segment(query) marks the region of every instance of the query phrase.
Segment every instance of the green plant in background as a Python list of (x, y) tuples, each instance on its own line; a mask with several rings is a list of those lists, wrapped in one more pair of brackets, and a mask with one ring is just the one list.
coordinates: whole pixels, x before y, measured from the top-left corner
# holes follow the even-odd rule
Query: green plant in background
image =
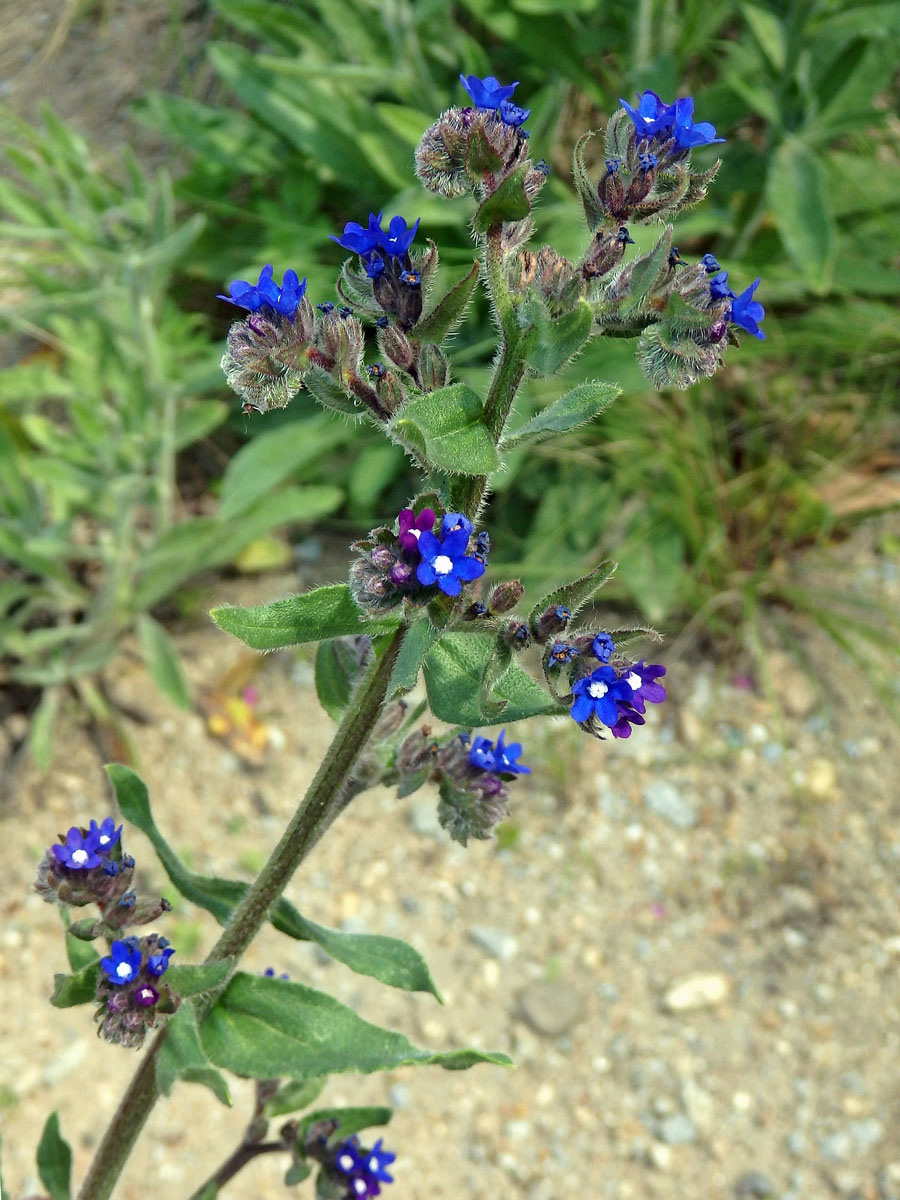
[(126, 154), (124, 182), (100, 173), (81, 139), (48, 111), (43, 132), (7, 119), (9, 177), (0, 183), (0, 211), (6, 275), (0, 321), (14, 338), (24, 336), (41, 348), (0, 375), (0, 556), (5, 561), (0, 584), (0, 680), (44, 691), (32, 727), (32, 747), (43, 766), (50, 758), (54, 716), (65, 690), (74, 689), (97, 721), (115, 721), (102, 673), (131, 631), (154, 678), (171, 700), (184, 707), (191, 699), (171, 639), (151, 612), (191, 576), (231, 560), (273, 527), (316, 519), (338, 507), (344, 494), (337, 486), (276, 486), (339, 443), (342, 437), (321, 421), (264, 435), (233, 457), (222, 479), (218, 505), (187, 505), (180, 496), (177, 458), (224, 421), (227, 406), (209, 395), (218, 384), (215, 353), (199, 320), (180, 313), (170, 294), (173, 275), (202, 229), (203, 217), (177, 221), (170, 182), (163, 172), (149, 179)]
[[(455, 1069), (509, 1060), (472, 1049), (433, 1053), (413, 1047), (403, 1036), (369, 1025), (329, 996), (267, 973), (259, 979), (236, 967), (265, 922), (291, 937), (314, 941), (353, 969), (409, 991), (438, 992), (421, 957), (404, 942), (329, 931), (308, 921), (281, 893), (312, 848), (358, 794), (380, 783), (406, 797), (427, 783), (437, 786), (439, 824), (460, 844), (489, 837), (505, 816), (512, 786), (525, 773), (521, 744), (475, 730), (547, 715), (567, 716), (593, 738), (627, 738), (644, 723), (647, 705), (665, 701), (664, 667), (634, 658), (626, 647), (647, 628), (596, 629), (589, 606), (616, 571), (610, 559), (528, 598), (521, 580), (484, 584), (493, 541), (484, 523), (490, 486), (509, 455), (528, 452), (600, 418), (620, 390), (608, 380), (584, 380), (523, 421), (513, 406), (525, 378), (555, 378), (590, 341), (633, 344), (640, 367), (654, 383), (681, 388), (714, 374), (741, 333), (764, 339), (757, 280), (737, 294), (711, 254), (689, 265), (673, 246), (672, 218), (702, 200), (719, 167), (706, 149), (719, 141), (712, 124), (694, 121), (690, 97), (666, 104), (651, 90), (579, 140), (572, 161), (588, 235), (575, 262), (546, 244), (532, 247), (534, 203), (547, 181), (548, 165), (531, 157), (527, 110), (511, 99), (518, 85), (461, 75), (472, 104), (447, 110), (424, 131), (415, 159), (419, 180), (435, 196), (473, 201), (477, 258), (454, 284), (438, 281), (438, 244), (414, 247), (421, 222), (370, 211), (366, 225), (349, 220), (334, 240), (347, 252), (331, 298), (311, 303), (308, 279), (264, 265), (256, 280), (233, 280), (222, 298), (245, 312), (229, 329), (221, 368), (244, 408), (266, 415), (301, 397), (368, 426), (408, 455), (420, 477), (418, 489), (399, 513), (353, 544), (348, 580), (261, 606), (216, 608), (215, 623), (258, 651), (317, 642), (315, 681), (320, 702), (339, 726), (303, 801), (253, 882), (198, 875), (175, 854), (156, 825), (142, 780), (120, 764), (108, 767), (122, 815), (148, 836), (176, 892), (213, 914), (225, 928), (202, 965), (169, 965), (177, 950), (158, 934), (122, 936), (130, 926), (160, 919), (172, 906), (131, 890), (135, 860), (124, 854), (113, 817), (71, 827), (39, 862), (36, 890), (63, 910), (74, 973), (58, 977), (53, 1002), (65, 1006), (94, 1001), (99, 1032), (108, 1042), (135, 1048), (156, 1034), (97, 1149), (79, 1200), (108, 1200), (156, 1100), (180, 1080), (201, 1083), (227, 1104), (226, 1070), (258, 1081), (252, 1119), (239, 1145), (193, 1196), (210, 1200), (257, 1155), (286, 1155), (288, 1186), (316, 1174), (316, 1196), (341, 1200), (379, 1195), (395, 1154), (359, 1145), (358, 1131), (388, 1120), (389, 1110), (320, 1110), (288, 1122), (269, 1140), (270, 1119), (308, 1107), (328, 1074), (432, 1063)], [(482, 394), (455, 377), (446, 349), (480, 282), (490, 302), (496, 345), (490, 380)], [(69, 1200), (71, 1155), (52, 1116), (38, 1151), (42, 1180)], [(584, 147), (595, 138), (604, 148), (605, 164), (595, 173), (585, 161)], [(634, 251), (630, 228), (656, 226), (650, 249)], [(71, 906), (95, 906), (99, 914), (68, 925)], [(426, 698), (410, 712), (406, 699), (422, 675)], [(450, 728), (418, 723), (426, 710)], [(108, 955), (81, 946), (104, 939)]]

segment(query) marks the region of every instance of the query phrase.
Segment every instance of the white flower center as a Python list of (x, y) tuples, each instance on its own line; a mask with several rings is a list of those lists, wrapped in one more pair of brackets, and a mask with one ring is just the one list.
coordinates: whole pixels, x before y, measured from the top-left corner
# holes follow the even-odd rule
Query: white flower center
[(342, 1170), (348, 1172), (352, 1170), (354, 1165), (354, 1160), (352, 1156), (348, 1154), (344, 1154), (339, 1157), (338, 1164)]
[(422, 531), (416, 528), (411, 528), (408, 532), (418, 541), (421, 535)]
[(87, 861), (88, 857), (88, 853), (83, 849), (78, 849), (73, 852), (71, 856), (73, 862), (79, 864), (79, 865)]
[(108, 844), (111, 840), (108, 835), (101, 835), (99, 841), (99, 845), (104, 846)]
[(588, 690), (589, 695), (595, 699), (599, 699), (606, 695), (608, 691), (608, 685), (602, 681), (594, 681), (589, 685)]
[(369, 1160), (368, 1165), (368, 1169), (373, 1173), (377, 1172), (379, 1168), (379, 1162), (376, 1156), (372, 1155)]
[(446, 555), (439, 555), (434, 559), (433, 568), (436, 573), (442, 575), (447, 574), (453, 570), (453, 561)]
[(632, 689), (634, 691), (638, 690), (642, 685), (641, 677), (634, 672), (630, 672), (626, 679), (626, 681)]
[(128, 962), (120, 962), (116, 969), (116, 973), (119, 978), (126, 981), (132, 977), (132, 968)]

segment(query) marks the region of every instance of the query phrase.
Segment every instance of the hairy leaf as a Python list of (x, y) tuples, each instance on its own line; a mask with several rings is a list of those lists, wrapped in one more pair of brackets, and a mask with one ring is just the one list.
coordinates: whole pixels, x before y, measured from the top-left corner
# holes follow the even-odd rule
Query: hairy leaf
[(476, 211), (473, 224), (477, 233), (486, 233), (490, 228), (506, 222), (517, 222), (528, 216), (530, 211), (530, 204), (524, 189), (525, 176), (531, 168), (530, 163), (525, 162), (504, 178), (497, 189), (484, 200)]
[(597, 135), (598, 130), (589, 130), (578, 139), (573, 152), (573, 178), (584, 208), (585, 216), (591, 234), (606, 220), (606, 214), (599, 200), (596, 181), (592, 179), (588, 172), (584, 156), (584, 149), (590, 139)]
[(435, 716), (444, 721), (470, 728), (497, 723), (501, 719), (506, 724), (538, 715), (557, 714), (562, 710), (547, 691), (513, 661), (495, 686), (491, 701), (507, 701), (500, 713), (484, 711), (481, 701), (485, 676), (489, 670), (496, 650), (494, 636), (487, 634), (448, 633), (444, 635), (424, 660), (424, 672), (430, 707)]
[(327, 1076), (314, 1076), (307, 1079), (291, 1080), (279, 1088), (278, 1092), (265, 1103), (264, 1110), (265, 1115), (272, 1118), (304, 1109), (317, 1098), (327, 1083)]
[(301, 1134), (305, 1134), (308, 1129), (317, 1122), (325, 1120), (335, 1120), (340, 1122), (331, 1139), (332, 1143), (342, 1141), (365, 1129), (388, 1124), (393, 1114), (391, 1109), (385, 1106), (360, 1106), (343, 1108), (327, 1108), (314, 1111), (304, 1116), (299, 1123)]
[(57, 973), (54, 977), (54, 988), (51, 998), (51, 1004), (56, 1007), (63, 1008), (76, 1006), (81, 1004), (93, 1002), (95, 998), (100, 967), (99, 958), (95, 957), (93, 961), (88, 963), (79, 970), (71, 974)]
[(500, 449), (506, 450), (525, 445), (534, 445), (570, 431), (594, 419), (620, 394), (621, 388), (613, 384), (591, 381), (577, 387), (543, 410), (513, 433), (501, 440)]
[(50, 1196), (50, 1200), (70, 1200), (72, 1155), (71, 1148), (62, 1137), (59, 1126), (58, 1114), (54, 1111), (46, 1121), (37, 1150), (36, 1159), (39, 1177)]
[(165, 973), (165, 982), (171, 987), (172, 991), (183, 997), (189, 997), (215, 988), (225, 981), (232, 966), (232, 959), (210, 964), (172, 964)]
[(315, 686), (320, 703), (332, 719), (339, 723), (360, 673), (358, 652), (350, 640), (341, 638), (322, 641), (317, 650), (315, 665)]
[(407, 402), (391, 423), (390, 428), (401, 442), (408, 444), (430, 465), (442, 471), (468, 475), (488, 475), (499, 467), (499, 457), (489, 433), (482, 421), (483, 405), (477, 394), (464, 384), (458, 383), (432, 392), (419, 394)]
[(257, 650), (267, 650), (344, 635), (392, 631), (399, 623), (398, 619), (388, 617), (365, 621), (346, 584), (323, 586), (307, 593), (265, 605), (248, 607), (220, 606), (210, 612), (212, 619), (223, 629)]
[(230, 1107), (232, 1102), (227, 1082), (220, 1072), (211, 1064), (203, 1048), (195, 1011), (191, 1003), (183, 1003), (168, 1023), (166, 1037), (156, 1061), (156, 1077), (161, 1093), (169, 1095), (175, 1082), (180, 1079), (200, 1084), (210, 1089), (223, 1104)]
[(436, 303), (427, 314), (423, 315), (411, 331), (412, 336), (421, 342), (439, 343), (453, 331), (462, 319), (478, 282), (480, 270), (479, 264), (476, 260), (469, 272)]
[(250, 1077), (265, 1078), (284, 1076), (299, 1078), (345, 1071), (368, 1073), (409, 1064), (433, 1064), (459, 1070), (483, 1061), (509, 1065), (507, 1056), (471, 1050), (431, 1052), (415, 1048), (404, 1036), (372, 1025), (328, 995), (296, 983), (238, 973), (200, 1027), (202, 1043), (210, 1059), (219, 1066)]
[(532, 626), (548, 608), (558, 605), (562, 605), (569, 609), (572, 619), (610, 579), (615, 572), (617, 564), (610, 559), (602, 563), (587, 575), (563, 585), (549, 593), (536, 604), (529, 615), (529, 622)]
[(663, 274), (669, 270), (668, 259), (672, 244), (673, 230), (671, 224), (666, 229), (651, 252), (647, 255), (637, 259), (634, 263), (626, 296), (620, 308), (622, 317), (643, 307), (654, 286)]
[(592, 311), (589, 303), (581, 298), (574, 309), (554, 319), (552, 319), (541, 304), (522, 306), (520, 320), (524, 320), (534, 327), (525, 335), (529, 338), (528, 365), (540, 374), (550, 375), (556, 372), (583, 347), (590, 335), (592, 322)]
[(398, 692), (402, 694), (408, 692), (415, 686), (424, 657), (440, 636), (440, 631), (434, 627), (428, 617), (424, 615), (411, 625), (402, 646), (393, 669), (387, 692), (387, 699), (393, 698)]

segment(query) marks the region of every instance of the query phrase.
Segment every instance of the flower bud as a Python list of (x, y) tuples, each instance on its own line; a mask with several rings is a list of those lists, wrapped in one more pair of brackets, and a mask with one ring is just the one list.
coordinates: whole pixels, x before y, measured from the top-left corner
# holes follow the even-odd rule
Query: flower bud
[(516, 620), (511, 620), (502, 634), (502, 639), (504, 644), (516, 650), (521, 650), (525, 648), (530, 644), (531, 638), (530, 632), (527, 625), (520, 621)]
[(378, 332), (378, 345), (381, 352), (403, 371), (410, 372), (415, 362), (415, 351), (408, 338), (398, 326), (390, 326)]
[(487, 604), (488, 610), (492, 613), (500, 614), (512, 610), (518, 603), (524, 593), (524, 586), (520, 580), (512, 580), (499, 583), (492, 589), (488, 597)]
[(458, 197), (472, 190), (472, 186), (466, 172), (466, 156), (468, 133), (474, 114), (472, 109), (451, 108), (443, 113), (439, 119), (425, 131), (415, 156), (416, 174), (427, 190), (449, 197)]
[(443, 351), (435, 344), (426, 342), (420, 347), (417, 371), (419, 384), (422, 389), (426, 391), (436, 390), (447, 385), (450, 378), (450, 363)]
[(566, 627), (571, 615), (570, 610), (563, 605), (559, 604), (550, 606), (539, 618), (534, 627), (533, 631), (535, 639), (540, 642), (546, 641), (549, 637), (563, 631)]

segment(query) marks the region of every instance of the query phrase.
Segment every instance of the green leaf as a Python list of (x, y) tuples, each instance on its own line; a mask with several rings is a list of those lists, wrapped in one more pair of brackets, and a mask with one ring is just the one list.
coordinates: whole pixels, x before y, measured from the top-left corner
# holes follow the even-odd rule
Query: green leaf
[(584, 149), (588, 141), (597, 134), (597, 130), (589, 130), (578, 139), (573, 152), (573, 178), (584, 208), (585, 216), (590, 232), (594, 233), (606, 218), (606, 213), (599, 200), (596, 183), (586, 165), (584, 154)]
[(212, 990), (224, 982), (232, 966), (232, 960), (229, 959), (210, 964), (172, 964), (165, 973), (165, 981), (175, 993), (182, 997), (187, 997)]
[(67, 930), (65, 940), (67, 959), (72, 970), (77, 973), (87, 966), (98, 961), (99, 957), (98, 953), (90, 943), (82, 940)]
[(186, 710), (192, 708), (192, 697), (183, 672), (176, 647), (166, 631), (156, 620), (145, 613), (139, 616), (137, 623), (137, 635), (146, 667), (162, 693), (179, 708)]
[(527, 358), (528, 365), (541, 374), (550, 375), (556, 372), (583, 347), (590, 335), (592, 320), (591, 307), (586, 300), (580, 299), (574, 309), (552, 320), (542, 304), (520, 306), (520, 321), (534, 327), (528, 333), (529, 347)]
[(218, 517), (221, 521), (233, 521), (260, 497), (270, 493), (281, 483), (304, 467), (318, 463), (347, 438), (347, 430), (321, 414), (316, 414), (315, 420), (298, 420), (261, 433), (245, 444), (231, 460), (223, 478)]
[(325, 640), (318, 645), (315, 663), (315, 684), (318, 697), (322, 705), (333, 720), (339, 723), (360, 673), (358, 652), (349, 639), (341, 638)]
[(166, 1037), (156, 1061), (156, 1076), (158, 1085), (162, 1094), (169, 1095), (176, 1081), (180, 1079), (200, 1084), (210, 1089), (223, 1104), (230, 1107), (232, 1102), (227, 1082), (221, 1074), (209, 1061), (203, 1049), (195, 1011), (191, 1003), (183, 1003), (168, 1023)]
[(409, 445), (431, 466), (447, 472), (469, 475), (489, 475), (500, 466), (497, 452), (486, 426), (482, 422), (483, 404), (477, 394), (464, 384), (457, 383), (429, 393), (422, 393), (407, 402), (388, 427), (400, 442)]
[(363, 1021), (354, 1011), (325, 994), (296, 983), (238, 973), (201, 1025), (201, 1039), (208, 1056), (218, 1066), (255, 1079), (283, 1076), (298, 1078), (348, 1071), (368, 1073), (410, 1064), (435, 1064), (451, 1069), (462, 1069), (484, 1061), (509, 1066), (508, 1056), (471, 1050), (431, 1052), (416, 1048), (403, 1036)]
[(771, 162), (768, 179), (768, 199), (782, 240), (795, 265), (802, 271), (808, 285), (821, 294), (826, 292), (830, 285), (837, 249), (836, 228), (827, 189), (825, 173), (818, 158), (805, 144), (790, 136), (779, 145)]
[(435, 304), (427, 314), (423, 315), (411, 331), (412, 336), (421, 342), (429, 341), (435, 343), (443, 341), (456, 327), (462, 318), (478, 282), (480, 271), (479, 262), (475, 261), (470, 271)]
[(499, 449), (507, 450), (524, 445), (534, 445), (566, 433), (594, 419), (620, 394), (621, 388), (613, 384), (591, 381), (577, 387), (543, 410), (509, 436), (502, 439)]
[(645, 527), (639, 530), (637, 536), (622, 545), (617, 580), (628, 592), (649, 622), (661, 622), (677, 608), (687, 575), (686, 550), (681, 534), (675, 526), (661, 527), (654, 522), (652, 533)]
[(495, 173), (503, 168), (503, 162), (499, 154), (490, 144), (481, 125), (476, 123), (471, 128), (467, 143), (466, 154), (466, 173), (473, 176), (489, 173)]
[(226, 419), (230, 408), (220, 400), (207, 399), (193, 402), (190, 406), (180, 408), (176, 415), (175, 430), (175, 449), (180, 450), (190, 446), (206, 437)]
[(93, 960), (73, 974), (56, 973), (54, 977), (54, 988), (51, 998), (51, 1004), (56, 1007), (67, 1008), (94, 1001), (96, 993), (98, 977), (100, 969), (99, 959), (95, 956)]
[(514, 222), (522, 220), (530, 214), (530, 203), (524, 191), (524, 180), (532, 165), (527, 162), (522, 164), (504, 178), (497, 189), (484, 200), (476, 211), (473, 222), (475, 231), (484, 235), (490, 228), (500, 225), (504, 222)]
[[(358, 973), (373, 977), (390, 986), (430, 993), (441, 999), (424, 959), (415, 949), (398, 939), (377, 935), (344, 933), (328, 929), (308, 920), (282, 896), (270, 910), (270, 919), (275, 928), (297, 939), (317, 942), (332, 956)], [(146, 785), (131, 769), (120, 764), (108, 764), (106, 768), (114, 787), (122, 815), (148, 836), (168, 876), (180, 894), (213, 914), (224, 925), (249, 887), (240, 881), (202, 876), (186, 868), (162, 836), (154, 821)], [(167, 975), (177, 980), (179, 971), (202, 982), (199, 991), (215, 985), (220, 979), (210, 984), (204, 972), (227, 971), (222, 965), (214, 967), (170, 967)]]
[(391, 699), (398, 693), (405, 694), (415, 686), (422, 663), (425, 656), (440, 636), (440, 631), (434, 627), (428, 617), (423, 615), (411, 625), (402, 646), (393, 669), (387, 691), (387, 698)]
[(211, 611), (210, 616), (222, 629), (234, 635), (254, 649), (267, 650), (351, 634), (390, 632), (400, 623), (396, 618), (364, 619), (346, 584), (325, 586), (303, 594), (266, 605), (246, 607), (221, 606)]
[(563, 710), (547, 691), (513, 661), (498, 681), (490, 699), (507, 701), (501, 712), (485, 712), (481, 702), (483, 683), (496, 652), (495, 639), (491, 634), (448, 633), (443, 635), (424, 660), (424, 674), (430, 707), (435, 716), (451, 724), (457, 724), (470, 728), (498, 723), (500, 718), (506, 724), (533, 716), (558, 714)]
[(740, 7), (749, 27), (775, 73), (780, 75), (784, 72), (787, 59), (787, 47), (784, 38), (789, 25), (773, 13), (756, 4), (743, 3)]
[(341, 387), (330, 374), (320, 367), (314, 365), (304, 370), (302, 382), (319, 403), (336, 412), (358, 418), (363, 416), (366, 410), (364, 406)]
[(48, 770), (52, 762), (54, 742), (54, 733), (61, 695), (60, 688), (50, 687), (44, 689), (38, 706), (32, 715), (28, 736), (28, 746), (33, 761), (39, 770), (44, 771)]
[(635, 260), (625, 298), (619, 310), (620, 314), (624, 316), (643, 307), (658, 280), (669, 271), (668, 260), (671, 249), (673, 228), (670, 224), (649, 254)]
[(577, 614), (608, 581), (614, 574), (617, 564), (610, 559), (602, 563), (587, 575), (563, 585), (545, 596), (534, 606), (529, 616), (529, 623), (532, 627), (548, 608), (558, 605), (562, 605), (569, 609), (573, 621)]
[(61, 1135), (59, 1125), (58, 1114), (54, 1111), (46, 1121), (36, 1153), (36, 1160), (39, 1177), (52, 1200), (70, 1200), (72, 1155), (71, 1148)]
[(418, 951), (400, 939), (379, 935), (342, 932), (326, 928), (298, 915), (305, 938), (314, 941), (333, 957), (358, 973), (370, 976), (390, 986), (409, 991), (429, 992), (443, 1003), (427, 965)]
[(342, 1141), (365, 1129), (388, 1124), (393, 1114), (391, 1108), (384, 1106), (360, 1106), (343, 1108), (335, 1107), (316, 1110), (304, 1116), (299, 1123), (301, 1137), (315, 1123), (326, 1120), (335, 1120), (340, 1123), (332, 1136), (332, 1142)]
[(264, 1106), (264, 1114), (270, 1118), (299, 1111), (305, 1108), (317, 1098), (327, 1083), (327, 1076), (315, 1076), (307, 1079), (292, 1080), (283, 1085)]

